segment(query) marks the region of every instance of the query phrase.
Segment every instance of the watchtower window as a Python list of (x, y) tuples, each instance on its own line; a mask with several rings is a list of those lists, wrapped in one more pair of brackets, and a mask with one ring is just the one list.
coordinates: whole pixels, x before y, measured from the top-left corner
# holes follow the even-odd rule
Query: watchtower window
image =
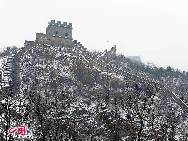
[(65, 33), (66, 38), (68, 35), (68, 33)]

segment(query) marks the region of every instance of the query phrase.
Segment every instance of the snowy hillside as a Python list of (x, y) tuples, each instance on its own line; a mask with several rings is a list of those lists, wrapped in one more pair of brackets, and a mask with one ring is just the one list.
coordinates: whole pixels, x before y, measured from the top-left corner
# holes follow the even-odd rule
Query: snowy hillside
[[(121, 75), (111, 69), (108, 61), (104, 59), (102, 60), (94, 53), (86, 51), (87, 55), (79, 50), (75, 53), (76, 48), (69, 48), (47, 44), (37, 44), (39, 45), (21, 51), (19, 56), (20, 66), (20, 92), (29, 100), (29, 104), (25, 105), (27, 116), (24, 118), (33, 129), (34, 137), (35, 139), (41, 138), (57, 140), (66, 139), (77, 140), (140, 140), (138, 139), (149, 140), (155, 139), (159, 140), (166, 139), (186, 138), (186, 126), (187, 126), (183, 110), (169, 96), (168, 92), (161, 91), (158, 86), (148, 82), (136, 81), (132, 78), (135, 76), (129, 77), (125, 80), (123, 75)], [(103, 69), (105, 68), (104, 64), (109, 64), (109, 68)], [(145, 76), (146, 80), (150, 79), (148, 75)], [(112, 61), (116, 61), (116, 58), (111, 58)], [(129, 67), (129, 72), (132, 72), (131, 67)], [(125, 70), (125, 68), (121, 68), (120, 70)]]
[[(169, 141), (173, 141), (177, 140), (186, 141), (188, 138), (187, 132), (188, 102), (187, 92), (188, 88), (188, 73), (175, 70), (170, 67), (166, 68), (159, 68), (132, 61), (123, 55), (117, 55), (115, 46), (110, 51), (98, 52), (93, 52), (89, 51), (79, 42), (71, 38), (68, 33), (64, 34), (64, 28), (72, 29), (70, 23), (68, 27), (58, 26), (52, 20), (48, 27), (48, 34), (38, 33), (35, 41), (26, 41), (23, 48), (9, 48), (0, 54), (3, 61), (1, 69), (2, 74), (0, 99), (1, 103), (0, 108), (0, 135), (5, 139), (11, 138), (8, 134), (8, 129), (13, 126), (21, 125), (22, 124), (27, 125), (30, 130), (30, 136), (26, 138), (29, 140), (44, 141), (109, 141), (160, 141), (164, 140)], [(49, 29), (55, 25), (59, 28), (63, 28), (62, 33), (65, 37), (52, 35), (54, 31)], [(15, 140), (19, 140), (20, 136), (16, 136)]]

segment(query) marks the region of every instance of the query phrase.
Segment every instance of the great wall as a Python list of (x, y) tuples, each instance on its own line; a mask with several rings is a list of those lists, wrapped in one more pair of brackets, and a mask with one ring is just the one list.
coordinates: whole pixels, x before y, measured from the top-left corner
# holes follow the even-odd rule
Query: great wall
[[(58, 46), (63, 47), (67, 49), (67, 52), (71, 53), (75, 56), (76, 56), (82, 60), (88, 62), (100, 70), (100, 71), (105, 72), (111, 73), (122, 76), (125, 82), (129, 79), (130, 80), (137, 83), (142, 83), (151, 87), (155, 87), (160, 90), (160, 92), (170, 96), (171, 99), (180, 106), (183, 111), (188, 115), (188, 108), (187, 104), (183, 102), (167, 84), (163, 84), (160, 82), (153, 79), (147, 78), (149, 77), (144, 77), (140, 75), (133, 74), (133, 73), (127, 70), (122, 70), (114, 67), (102, 60), (98, 59), (95, 58), (92, 53), (87, 50), (81, 43), (76, 40), (72, 40), (72, 24), (63, 23), (62, 25), (60, 21), (59, 20), (56, 24), (54, 20), (52, 20), (49, 24), (46, 31), (46, 34), (41, 33), (37, 33), (36, 36), (36, 40), (34, 41), (25, 41), (24, 47), (19, 50), (17, 54), (17, 58), (19, 55), (24, 53), (24, 52), (30, 48), (35, 47), (39, 45), (56, 46)], [(11, 63), (13, 59), (14, 56), (10, 56), (7, 60), (4, 70), (8, 70), (3, 74), (2, 87), (6, 87), (9, 86), (9, 81), (8, 81), (11, 73)]]

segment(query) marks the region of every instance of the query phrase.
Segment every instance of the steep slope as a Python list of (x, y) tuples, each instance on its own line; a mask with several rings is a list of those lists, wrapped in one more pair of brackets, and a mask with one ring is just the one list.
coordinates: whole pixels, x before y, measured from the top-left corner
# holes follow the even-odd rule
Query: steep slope
[[(152, 140), (152, 138), (165, 139), (163, 138), (173, 139), (177, 134), (180, 136), (185, 137), (185, 132), (179, 133), (179, 129), (175, 129), (185, 118), (182, 110), (169, 96), (175, 98), (169, 88), (160, 84), (159, 82), (133, 74), (127, 70), (115, 69), (107, 62), (100, 60), (91, 53), (81, 46), (82, 45), (74, 41), (72, 46), (63, 46), (51, 44), (38, 43), (25, 49), (21, 50), (20, 57), (20, 78), (21, 82), (20, 89), (29, 100), (31, 104), (28, 108), (35, 107), (33, 111), (29, 114), (31, 119), (31, 124), (34, 128), (34, 132), (37, 137), (48, 139), (51, 137), (48, 134), (49, 132), (54, 135), (53, 139), (68, 138), (74, 139), (78, 138), (82, 140), (90, 139), (103, 140), (115, 140), (145, 139)], [(37, 125), (41, 125), (38, 130)], [(182, 123), (181, 126), (186, 127)], [(52, 127), (53, 131), (48, 127)], [(174, 100), (177, 102), (178, 98)], [(50, 121), (50, 125), (47, 123)], [(57, 124), (59, 125), (57, 130)]]
[[(116, 55), (115, 49), (103, 53), (99, 52), (91, 52), (84, 48), (82, 44), (75, 40), (72, 40), (72, 24), (63, 23), (52, 20), (47, 27), (46, 34), (40, 33), (36, 33), (36, 41), (25, 41), (24, 48), (9, 50), (4, 52), (4, 67), (2, 67), (2, 80), (9, 80), (0, 82), (7, 85), (1, 86), (0, 97), (1, 104), (0, 107), (0, 129), (1, 135), (8, 139), (8, 128), (25, 123), (31, 131), (30, 137), (34, 140), (45, 141), (60, 141), (73, 140), (77, 141), (84, 140), (116, 141), (120, 140), (127, 141), (133, 140), (138, 141), (144, 140), (148, 141), (157, 140), (187, 140), (187, 118), (188, 108), (185, 102), (187, 102), (185, 98), (179, 98), (178, 96), (186, 95), (185, 90), (181, 90), (182, 84), (186, 78), (181, 81), (174, 81), (177, 77), (186, 75), (175, 71), (170, 68), (166, 69), (150, 68), (143, 64), (137, 64), (131, 61), (122, 55)], [(5, 75), (8, 70), (8, 76)]]

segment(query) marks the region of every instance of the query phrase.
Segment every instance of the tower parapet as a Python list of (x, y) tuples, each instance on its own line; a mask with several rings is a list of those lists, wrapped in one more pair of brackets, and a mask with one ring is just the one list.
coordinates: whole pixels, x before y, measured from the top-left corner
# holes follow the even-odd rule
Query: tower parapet
[(61, 21), (57, 21), (57, 23), (55, 20), (51, 20), (48, 24), (48, 27), (46, 29), (46, 35), (52, 36), (55, 37), (62, 37), (68, 39), (72, 39), (72, 23), (69, 23), (65, 22), (61, 23)]

